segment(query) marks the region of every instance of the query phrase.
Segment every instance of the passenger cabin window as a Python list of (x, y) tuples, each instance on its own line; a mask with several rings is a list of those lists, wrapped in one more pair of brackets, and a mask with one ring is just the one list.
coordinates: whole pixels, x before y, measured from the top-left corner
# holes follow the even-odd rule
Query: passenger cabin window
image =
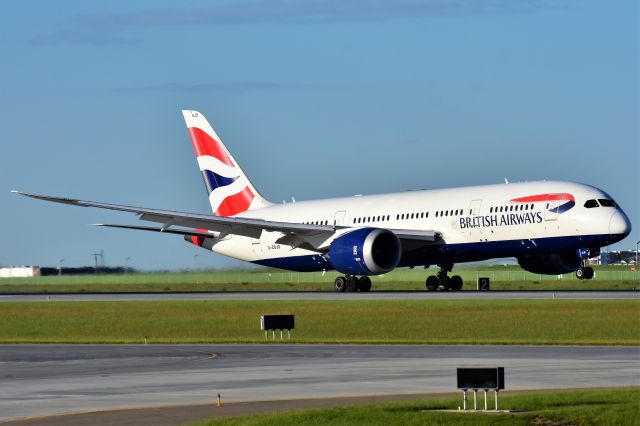
[(615, 203), (613, 200), (607, 199), (598, 199), (598, 201), (602, 207), (615, 207)]
[(599, 206), (598, 202), (594, 199), (589, 199), (591, 200), (587, 200), (584, 205), (585, 208), (594, 208), (599, 207)]

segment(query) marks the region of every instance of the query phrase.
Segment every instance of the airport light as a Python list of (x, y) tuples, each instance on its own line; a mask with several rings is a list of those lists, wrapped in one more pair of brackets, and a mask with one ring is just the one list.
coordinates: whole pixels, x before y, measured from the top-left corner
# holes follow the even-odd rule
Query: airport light
[(61, 276), (62, 274), (62, 270), (64, 259), (65, 258), (61, 258), (59, 261), (59, 274), (57, 275)]
[(638, 248), (640, 244), (640, 241), (637, 241), (636, 245), (635, 260), (634, 268), (635, 270), (635, 276), (637, 276), (638, 262)]

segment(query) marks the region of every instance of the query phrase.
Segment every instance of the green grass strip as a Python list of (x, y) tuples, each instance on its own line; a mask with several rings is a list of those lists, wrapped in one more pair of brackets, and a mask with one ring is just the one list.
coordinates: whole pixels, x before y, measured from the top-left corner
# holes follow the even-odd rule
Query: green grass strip
[[(301, 273), (263, 268), (242, 270), (230, 270), (102, 275), (98, 274), (50, 276), (23, 278), (0, 278), (0, 293), (105, 292), (183, 292), (206, 291), (333, 291), (333, 282), (338, 273), (334, 271), (323, 274), (319, 272)], [(516, 266), (492, 266), (484, 265), (476, 267), (456, 267), (453, 273), (461, 275), (465, 283), (464, 290), (475, 290), (477, 277), (489, 277), (493, 290), (631, 290), (640, 288), (640, 272), (631, 272), (628, 266), (595, 266), (596, 274), (594, 280), (577, 280), (574, 274), (566, 274), (562, 276), (531, 274)], [(390, 273), (372, 278), (374, 290), (425, 290), (425, 280), (428, 275), (436, 273), (436, 269), (417, 269), (399, 268)]]
[(259, 317), (264, 314), (288, 313), (296, 315), (296, 326), (291, 343), (399, 343), (426, 344), (559, 344), (582, 345), (640, 345), (640, 300), (551, 300), (452, 300), (316, 301), (225, 301), (81, 302), (6, 302), (0, 304), (0, 343), (142, 343), (146, 335), (151, 343), (264, 343), (264, 335), (259, 328)]
[[(467, 425), (471, 426), (496, 425), (542, 425), (555, 426), (574, 425), (613, 426), (638, 425), (638, 415), (640, 411), (640, 388), (634, 388), (569, 391), (549, 391), (504, 395), (500, 396), (500, 409), (523, 410), (526, 412), (497, 414), (481, 413), (452, 413), (423, 410), (450, 409), (457, 409), (461, 402), (461, 398), (430, 399), (345, 407), (317, 410), (304, 410), (278, 414), (248, 416), (244, 417), (196, 423), (200, 426), (225, 424), (235, 426), (261, 426), (334, 425)], [(490, 407), (494, 400), (490, 399)]]

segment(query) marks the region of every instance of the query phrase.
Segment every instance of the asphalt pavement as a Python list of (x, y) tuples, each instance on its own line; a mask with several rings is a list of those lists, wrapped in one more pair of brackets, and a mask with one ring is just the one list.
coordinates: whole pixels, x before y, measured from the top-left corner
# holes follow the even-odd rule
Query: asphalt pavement
[(288, 292), (217, 292), (195, 293), (120, 293), (68, 294), (0, 294), (0, 302), (63, 301), (144, 301), (167, 300), (402, 300), (406, 299), (417, 300), (434, 300), (491, 299), (495, 300), (504, 299), (569, 299), (592, 300), (615, 299), (640, 299), (640, 291), (628, 291), (479, 291), (442, 292), (402, 291), (375, 291), (363, 293), (309, 292), (294, 291)]
[(378, 345), (308, 345), (266, 344), (261, 345), (0, 345), (0, 420), (86, 411), (184, 404), (214, 404), (219, 393), (225, 403), (331, 397), (336, 398), (369, 395), (393, 395), (455, 391), (455, 370), (457, 366), (476, 365), (505, 366), (506, 390), (588, 387), (640, 386), (640, 347), (537, 346), (462, 346)]

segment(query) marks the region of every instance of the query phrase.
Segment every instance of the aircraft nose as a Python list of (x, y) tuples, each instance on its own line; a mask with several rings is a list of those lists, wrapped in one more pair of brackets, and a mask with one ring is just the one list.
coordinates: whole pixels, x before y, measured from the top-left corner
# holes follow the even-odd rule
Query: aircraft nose
[(631, 225), (629, 220), (623, 212), (617, 209), (612, 215), (610, 219), (609, 227), (609, 231), (610, 235), (615, 236), (621, 235), (625, 237), (630, 234), (631, 230)]

